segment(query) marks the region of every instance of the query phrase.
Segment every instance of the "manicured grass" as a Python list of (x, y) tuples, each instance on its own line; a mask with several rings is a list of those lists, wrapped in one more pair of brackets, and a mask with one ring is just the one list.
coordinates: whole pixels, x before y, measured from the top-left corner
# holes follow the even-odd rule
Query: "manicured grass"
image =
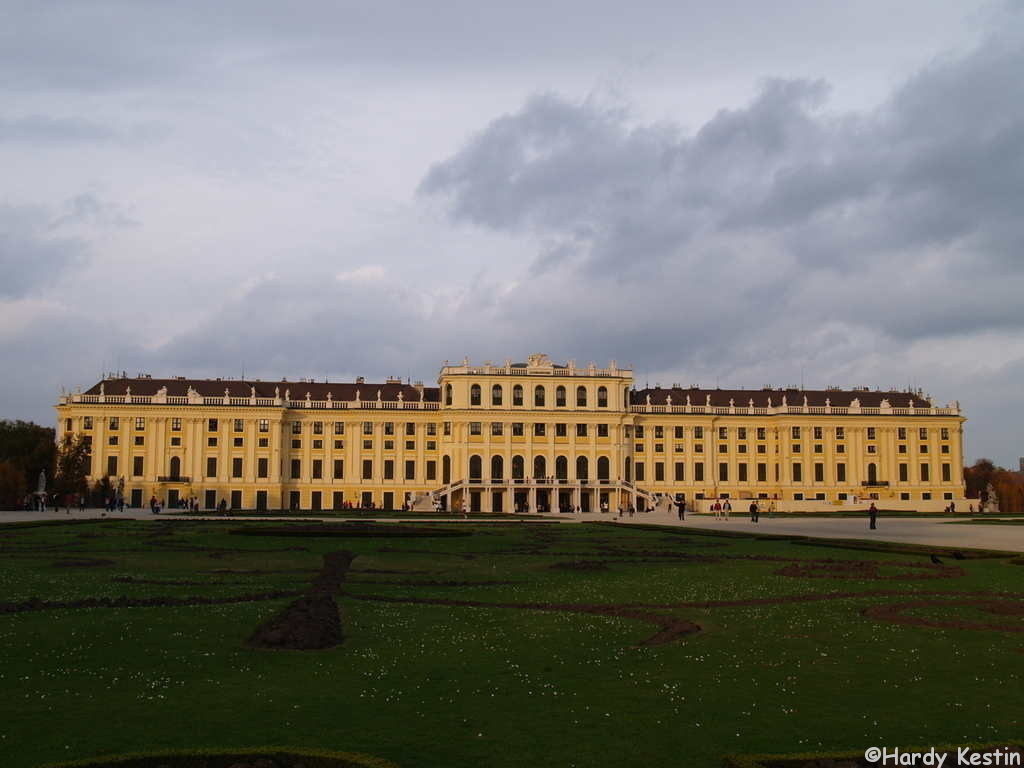
[[(416, 538), (248, 536), (231, 532), (242, 527), (280, 527), (286, 523), (157, 519), (0, 528), (0, 603), (96, 599), (199, 598), (242, 601), (156, 607), (45, 607), (0, 615), (0, 750), (7, 768), (118, 753), (181, 749), (243, 749), (264, 745), (373, 754), (407, 768), (490, 766), (719, 766), (723, 754), (862, 751), (865, 747), (1007, 741), (1021, 736), (1020, 687), (1024, 663), (1024, 593), (1020, 570), (1003, 558), (967, 559), (935, 567), (917, 550), (865, 551), (790, 541), (609, 524), (576, 526), (466, 523), (473, 536)], [(325, 553), (342, 548), (357, 553), (340, 598), (346, 640), (325, 651), (266, 651), (244, 646), (255, 626), (288, 604), (290, 598), (250, 599), (269, 593), (301, 592), (315, 579)], [(694, 621), (704, 631), (657, 645), (641, 645), (660, 631), (651, 615)], [(871, 607), (906, 603), (904, 624), (863, 615)], [(794, 562), (814, 578), (776, 573)], [(551, 568), (584, 561), (581, 568)]]

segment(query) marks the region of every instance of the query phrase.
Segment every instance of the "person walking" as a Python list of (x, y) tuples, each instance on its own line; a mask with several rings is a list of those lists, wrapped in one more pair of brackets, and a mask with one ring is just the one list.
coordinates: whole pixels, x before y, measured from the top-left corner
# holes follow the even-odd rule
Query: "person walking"
[(878, 529), (876, 524), (878, 511), (873, 501), (870, 505), (868, 512), (869, 518), (869, 529), (872, 530)]
[(721, 506), (720, 502), (716, 499), (711, 506), (714, 518), (716, 521), (721, 519)]
[(725, 521), (729, 520), (730, 513), (732, 508), (730, 503), (727, 498), (722, 506), (723, 516)]
[(678, 517), (679, 521), (684, 521), (685, 519), (686, 504), (685, 499), (681, 499), (678, 504)]
[(755, 523), (759, 523), (759, 509), (758, 504), (756, 500), (752, 500), (751, 504), (749, 509), (751, 522)]
[(79, 495), (79, 509), (80, 513), (84, 513), (86, 500), (84, 495)]
[(154, 494), (151, 498), (150, 502), (151, 514), (157, 514), (157, 500)]

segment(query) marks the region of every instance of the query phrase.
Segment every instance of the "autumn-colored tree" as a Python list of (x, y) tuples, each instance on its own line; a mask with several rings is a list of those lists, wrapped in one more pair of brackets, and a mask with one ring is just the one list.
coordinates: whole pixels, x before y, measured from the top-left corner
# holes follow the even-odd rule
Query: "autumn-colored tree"
[(965, 467), (964, 474), (967, 497), (972, 498), (983, 498), (990, 483), (998, 498), (1000, 513), (1014, 514), (1024, 512), (1024, 477), (1023, 473), (1009, 471), (998, 466), (992, 460), (982, 458), (970, 467)]
[(0, 460), (0, 509), (7, 510), (22, 508), (27, 490), (24, 471), (12, 461), (6, 460)]
[(54, 490), (57, 494), (76, 496), (86, 493), (88, 489), (86, 477), (89, 471), (90, 463), (90, 448), (82, 435), (67, 433), (57, 448), (55, 460), (55, 473), (53, 485)]

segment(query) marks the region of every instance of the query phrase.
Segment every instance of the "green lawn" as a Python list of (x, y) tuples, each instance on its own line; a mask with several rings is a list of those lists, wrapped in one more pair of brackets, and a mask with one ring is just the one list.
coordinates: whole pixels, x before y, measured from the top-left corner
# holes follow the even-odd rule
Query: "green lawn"
[[(0, 601), (8, 606), (32, 599), (68, 602), (90, 598), (234, 598), (240, 602), (164, 607), (55, 607), (0, 613), (0, 750), (5, 768), (144, 749), (281, 745), (368, 753), (405, 766), (718, 766), (724, 753), (828, 751), (1020, 738), (1022, 731), (1020, 695), (1024, 658), (1024, 570), (1000, 558), (952, 561), (935, 568), (924, 555), (811, 546), (783, 541), (602, 525), (466, 525), (472, 536), (425, 538), (245, 536), (232, 531), (288, 524), (161, 520), (0, 528)], [(344, 644), (327, 651), (255, 651), (244, 644), (254, 627), (289, 603), (290, 598), (254, 599), (271, 592), (300, 592), (316, 577), (324, 553), (340, 549), (357, 552), (340, 600), (346, 637)], [(642, 645), (660, 631), (652, 616), (696, 622), (703, 631), (656, 645)], [(894, 603), (915, 603), (893, 615), (911, 625), (861, 613)], [(577, 561), (600, 564), (601, 570), (550, 567)], [(612, 605), (635, 617), (601, 614)], [(438, 601), (485, 603), (490, 606), (445, 605)]]

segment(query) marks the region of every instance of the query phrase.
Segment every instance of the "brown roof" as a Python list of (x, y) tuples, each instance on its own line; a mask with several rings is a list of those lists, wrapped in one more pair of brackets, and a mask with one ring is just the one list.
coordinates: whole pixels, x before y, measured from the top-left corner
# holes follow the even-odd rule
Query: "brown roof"
[[(420, 391), (415, 387), (407, 384), (387, 383), (310, 382), (296, 381), (264, 381), (174, 378), (170, 379), (144, 378), (115, 378), (99, 382), (87, 390), (84, 394), (98, 394), (102, 384), (106, 395), (123, 395), (129, 386), (133, 395), (154, 395), (161, 387), (166, 387), (168, 396), (186, 396), (190, 387), (203, 396), (223, 396), (226, 388), (232, 397), (248, 397), (254, 387), (257, 397), (274, 397), (277, 390), (283, 398), (287, 390), (292, 400), (304, 399), (308, 391), (312, 400), (325, 400), (329, 391), (334, 400), (349, 401), (355, 400), (356, 391), (362, 400), (375, 400), (380, 390), (382, 400), (396, 401), (400, 392), (404, 401), (420, 401)], [(440, 402), (440, 393), (437, 387), (424, 387), (423, 402)]]
[(849, 406), (852, 400), (859, 399), (861, 407), (879, 407), (883, 399), (888, 400), (891, 407), (908, 407), (912, 399), (918, 408), (928, 405), (922, 396), (913, 393), (847, 390), (807, 390), (791, 389), (751, 390), (683, 388), (665, 388), (658, 387), (632, 391), (631, 403), (635, 405), (645, 405), (649, 394), (651, 405), (665, 405), (670, 395), (673, 405), (685, 405), (688, 397), (691, 405), (706, 405), (710, 394), (710, 405), (720, 407), (728, 407), (731, 399), (735, 406), (747, 407), (752, 399), (755, 407), (766, 407), (770, 398), (772, 407), (780, 407), (784, 396), (787, 405), (802, 406), (806, 397), (808, 406), (825, 406), (827, 399), (832, 406)]

